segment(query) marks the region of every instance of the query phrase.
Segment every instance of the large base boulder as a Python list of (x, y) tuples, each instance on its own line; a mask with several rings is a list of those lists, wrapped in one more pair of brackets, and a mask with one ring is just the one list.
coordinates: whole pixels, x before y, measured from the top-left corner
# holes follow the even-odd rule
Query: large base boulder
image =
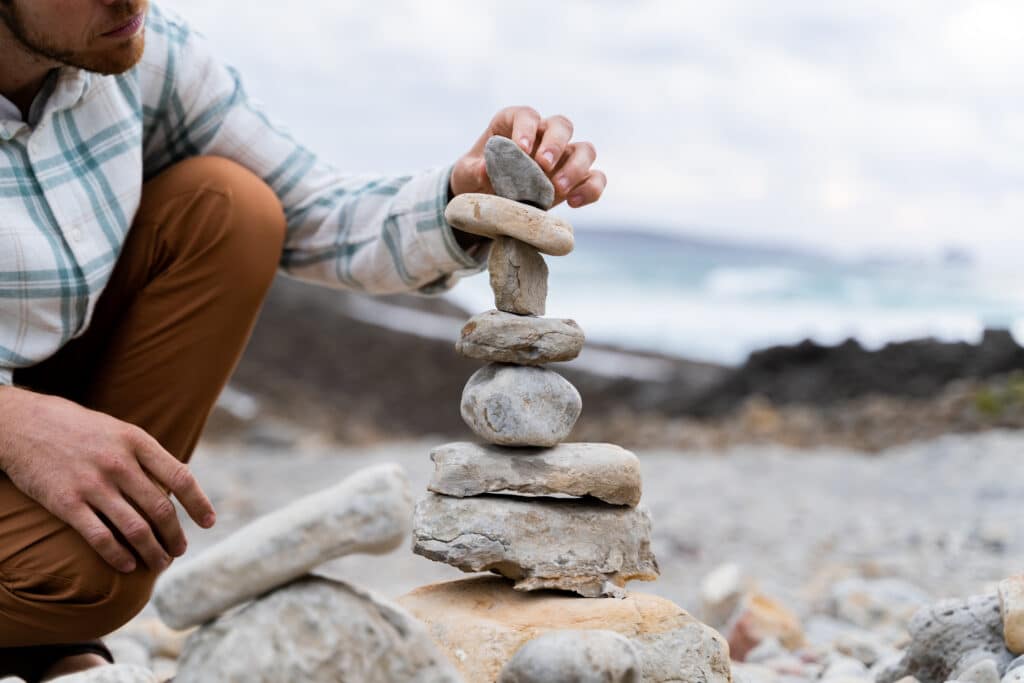
[(556, 592), (523, 593), (515, 591), (506, 580), (496, 577), (478, 577), (422, 587), (400, 598), (398, 603), (426, 624), (435, 642), (454, 664), (468, 683), (493, 683), (505, 665), (523, 645), (543, 634), (564, 629), (589, 629), (614, 631), (627, 638), (636, 649), (641, 667), (640, 680), (646, 683), (697, 681), (705, 683), (729, 683), (731, 679), (728, 646), (721, 636), (669, 600), (643, 593), (631, 593), (623, 599), (587, 600)]

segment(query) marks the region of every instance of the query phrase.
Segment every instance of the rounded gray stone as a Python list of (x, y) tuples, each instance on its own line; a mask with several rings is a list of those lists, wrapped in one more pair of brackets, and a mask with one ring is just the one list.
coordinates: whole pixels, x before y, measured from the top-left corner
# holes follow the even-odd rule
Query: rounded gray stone
[(640, 683), (641, 667), (637, 650), (629, 640), (616, 632), (604, 630), (560, 630), (547, 633), (528, 642), (520, 648), (502, 670), (497, 683), (551, 683), (555, 681), (566, 683)]
[(500, 136), (492, 136), (486, 144), (484, 154), (487, 173), (496, 194), (502, 197), (530, 204), (545, 211), (552, 206), (555, 194), (553, 185), (539, 165), (514, 142), (508, 138)]
[(564, 441), (570, 434), (582, 410), (582, 400), (576, 388), (559, 374), (542, 367), (508, 365), (491, 363), (474, 373), (465, 386), (461, 404), (461, 415), (468, 426), (480, 437), (489, 443), (508, 446), (533, 446), (550, 447)]
[(528, 365), (539, 365), (544, 363), (570, 361), (578, 357), (585, 343), (585, 335), (577, 323), (570, 319), (544, 318), (516, 315), (496, 310), (492, 310), (473, 316), (462, 329), (460, 338), (456, 345), (456, 351), (466, 357), (494, 362)]

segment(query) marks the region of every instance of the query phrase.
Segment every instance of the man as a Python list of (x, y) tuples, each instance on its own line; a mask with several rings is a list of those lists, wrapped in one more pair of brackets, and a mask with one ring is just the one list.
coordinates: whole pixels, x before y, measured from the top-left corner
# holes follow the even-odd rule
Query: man
[(606, 183), (589, 144), (571, 142), (571, 124), (563, 116), (544, 119), (527, 107), (499, 111), (471, 150), (449, 168), (403, 177), (346, 176), (291, 140), (248, 101), (235, 71), (218, 62), (202, 38), (146, 0), (0, 0), (0, 473), (0, 675), (17, 674), (32, 682), (105, 663), (110, 656), (96, 639), (125, 623), (147, 602), (155, 577), (187, 548), (170, 496), (175, 496), (201, 527), (213, 526), (215, 511), (186, 466), (210, 410), (241, 354), (268, 286), (278, 267), (297, 277), (371, 293), (443, 291), (462, 275), (482, 269), (486, 241), (454, 230), (444, 222), (443, 209), (453, 194), (491, 191), (482, 157), (483, 143), (493, 134), (509, 136), (527, 150), (556, 183), (557, 200), (578, 207), (597, 201)]

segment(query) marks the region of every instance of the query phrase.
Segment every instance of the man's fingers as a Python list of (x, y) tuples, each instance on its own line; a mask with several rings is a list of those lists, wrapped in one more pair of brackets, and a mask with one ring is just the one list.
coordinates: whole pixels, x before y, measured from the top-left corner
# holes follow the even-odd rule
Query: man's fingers
[(129, 551), (118, 541), (108, 526), (104, 524), (92, 509), (87, 505), (83, 503), (66, 513), (64, 519), (106, 562), (119, 571), (129, 573), (136, 569), (136, 561)]
[(567, 202), (571, 207), (576, 208), (590, 204), (597, 201), (601, 196), (607, 184), (607, 179), (604, 173), (598, 170), (594, 170), (586, 180), (570, 190), (567, 198)]
[(540, 115), (530, 107), (517, 107), (509, 110), (512, 115), (512, 122), (510, 138), (528, 154), (532, 154), (536, 141), (538, 129), (541, 123)]
[(545, 119), (542, 124), (543, 136), (537, 148), (535, 159), (545, 172), (550, 173), (560, 162), (572, 137), (573, 131), (573, 123), (565, 116), (557, 115)]
[(169, 497), (150, 480), (142, 470), (138, 469), (119, 483), (122, 491), (146, 516), (158, 532), (163, 547), (167, 552), (176, 557), (184, 554), (187, 545), (185, 535), (178, 520), (175, 508)]
[(191, 518), (202, 527), (208, 528), (214, 525), (216, 517), (213, 506), (186, 465), (176, 459), (147, 434), (140, 437), (136, 446), (136, 457), (143, 468), (155, 477), (157, 482), (163, 486), (178, 499)]
[(552, 180), (559, 198), (566, 197), (570, 189), (574, 188), (587, 179), (591, 172), (591, 168), (596, 158), (596, 150), (590, 142), (578, 142), (569, 145), (562, 163), (553, 176)]
[(154, 571), (161, 571), (170, 565), (171, 559), (158, 541), (149, 522), (117, 492), (106, 490), (98, 491), (89, 501), (97, 510), (105, 516), (127, 542), (138, 554), (149, 568)]

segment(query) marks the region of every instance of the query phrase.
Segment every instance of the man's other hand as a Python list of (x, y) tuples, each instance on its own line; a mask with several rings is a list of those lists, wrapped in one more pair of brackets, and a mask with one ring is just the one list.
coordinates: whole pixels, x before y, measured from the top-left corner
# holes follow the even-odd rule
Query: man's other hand
[(607, 179), (604, 173), (592, 168), (597, 152), (590, 142), (572, 142), (573, 125), (569, 118), (558, 115), (543, 119), (533, 108), (520, 106), (505, 108), (498, 112), (470, 151), (456, 162), (451, 179), (452, 195), (474, 192), (494, 194), (487, 175), (484, 154), (485, 143), (494, 135), (508, 137), (534, 158), (551, 180), (555, 188), (555, 205), (566, 200), (569, 206), (578, 208), (597, 201), (605, 189)]
[(171, 557), (185, 553), (186, 539), (167, 491), (176, 496), (190, 516), (202, 527), (211, 527), (215, 520), (214, 508), (185, 464), (178, 461), (142, 429), (63, 399), (11, 387), (0, 387), (0, 466), (17, 488), (77, 531), (113, 568), (126, 573), (136, 569), (136, 560), (129, 547), (154, 571), (161, 571), (171, 563)]

